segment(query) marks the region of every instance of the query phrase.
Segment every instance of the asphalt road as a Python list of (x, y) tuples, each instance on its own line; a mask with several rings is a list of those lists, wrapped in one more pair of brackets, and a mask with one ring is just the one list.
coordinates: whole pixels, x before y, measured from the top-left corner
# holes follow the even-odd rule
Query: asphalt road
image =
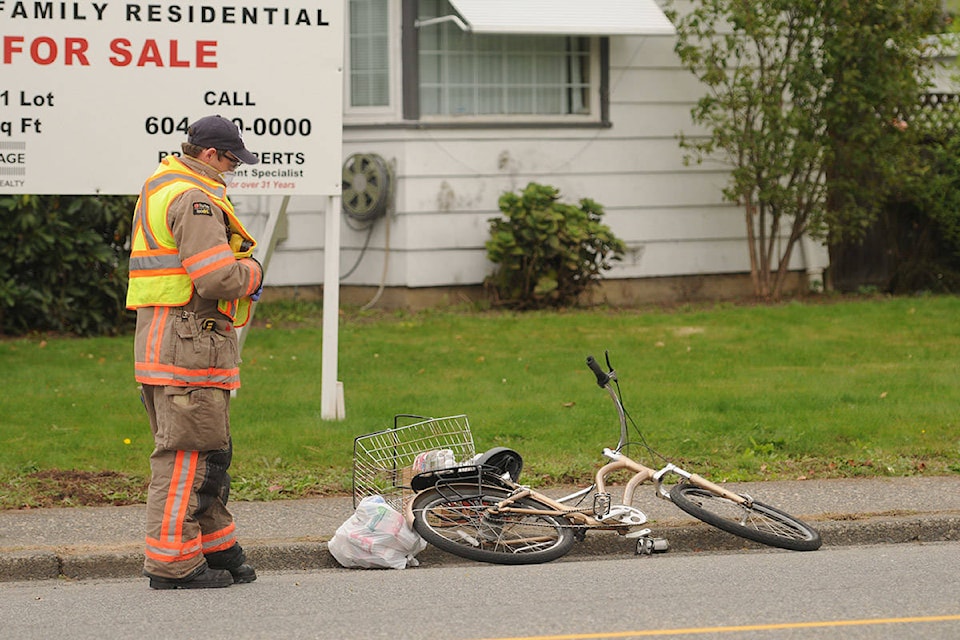
[(825, 548), (811, 553), (760, 550), (739, 552), (683, 553), (609, 559), (565, 559), (544, 565), (514, 567), (476, 564), (390, 571), (350, 571), (327, 569), (304, 572), (265, 572), (256, 583), (215, 590), (164, 592), (149, 591), (143, 579), (18, 582), (0, 583), (0, 636), (28, 640), (53, 638), (201, 638), (205, 640), (254, 638), (379, 639), (566, 639), (630, 638), (861, 639), (916, 638), (952, 640), (960, 636), (960, 607), (956, 587), (960, 566), (960, 542)]

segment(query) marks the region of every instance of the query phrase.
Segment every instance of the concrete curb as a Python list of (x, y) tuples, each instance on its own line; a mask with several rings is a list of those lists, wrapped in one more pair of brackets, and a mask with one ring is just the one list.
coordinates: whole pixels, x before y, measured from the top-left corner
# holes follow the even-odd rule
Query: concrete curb
[[(110, 549), (64, 547), (56, 549), (29, 550), (0, 553), (0, 581), (24, 581), (62, 578), (75, 580), (137, 577), (141, 575), (143, 556), (141, 548), (129, 547)], [(923, 516), (850, 516), (844, 520), (821, 521), (809, 520), (821, 533), (825, 547), (949, 541), (960, 540), (960, 516), (953, 514), (928, 514)], [(319, 540), (244, 542), (250, 562), (262, 571), (330, 569), (341, 567), (327, 551), (326, 541)], [(654, 527), (655, 535), (668, 539), (672, 553), (720, 551), (767, 548), (762, 545), (736, 537), (701, 523), (674, 525), (665, 524)], [(576, 544), (570, 554), (560, 561), (572, 561), (605, 557), (628, 557), (634, 553), (634, 542), (607, 532), (597, 532)], [(474, 563), (428, 546), (418, 557), (421, 567), (470, 565)]]
[(926, 515), (924, 516), (890, 517), (877, 517), (854, 522), (846, 521), (823, 522), (817, 524), (825, 543), (834, 546), (840, 546), (916, 542), (935, 542), (960, 540), (960, 516), (952, 515)]
[(0, 555), (0, 579), (5, 581), (22, 580), (30, 580), (56, 578), (61, 575), (61, 557), (53, 551), (30, 551), (28, 552), (16, 552)]

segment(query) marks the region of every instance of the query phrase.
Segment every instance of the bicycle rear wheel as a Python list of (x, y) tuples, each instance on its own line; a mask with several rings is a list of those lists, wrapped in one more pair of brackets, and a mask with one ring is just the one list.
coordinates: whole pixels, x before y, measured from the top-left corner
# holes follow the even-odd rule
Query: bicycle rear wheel
[(670, 490), (671, 501), (690, 515), (727, 532), (767, 545), (791, 550), (806, 551), (817, 550), (821, 545), (821, 537), (817, 531), (802, 521), (778, 509), (755, 501), (748, 505), (739, 504), (705, 489), (686, 483), (679, 483)]
[[(514, 513), (490, 513), (491, 508), (508, 497), (509, 493), (502, 489), (474, 484), (451, 484), (435, 486), (416, 495), (413, 505), (414, 528), (428, 542), (444, 551), (472, 560), (498, 564), (534, 564), (547, 562), (565, 555), (574, 543), (573, 529), (564, 517), (542, 514)], [(512, 503), (513, 507), (534, 510), (553, 510), (551, 507), (531, 498), (524, 498)]]

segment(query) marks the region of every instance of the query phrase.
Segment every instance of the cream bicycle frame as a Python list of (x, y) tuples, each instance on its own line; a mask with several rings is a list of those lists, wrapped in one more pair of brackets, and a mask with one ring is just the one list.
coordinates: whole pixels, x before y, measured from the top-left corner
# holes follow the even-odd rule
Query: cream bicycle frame
[[(616, 451), (606, 449), (603, 454), (613, 460), (597, 470), (594, 485), (560, 498), (552, 498), (529, 487), (515, 484), (515, 491), (494, 508), (498, 512), (534, 515), (549, 515), (563, 517), (578, 525), (593, 529), (619, 530), (629, 526), (619, 522), (605, 522), (601, 520), (602, 514), (588, 515), (585, 509), (572, 509), (563, 504), (592, 493), (595, 496), (607, 494), (606, 485), (606, 478), (612, 473), (623, 470), (635, 472), (624, 488), (622, 505), (631, 506), (638, 486), (653, 480), (657, 496), (670, 501), (669, 493), (663, 486), (663, 477), (669, 474), (677, 475), (694, 485), (739, 504), (748, 504), (750, 499), (734, 493), (694, 473), (690, 473), (670, 463), (658, 471), (639, 463)], [(549, 510), (510, 506), (515, 502), (527, 497), (532, 498), (553, 508)]]
[[(690, 473), (669, 462), (661, 470), (655, 470), (633, 460), (620, 452), (627, 441), (627, 420), (622, 404), (611, 386), (607, 384), (603, 387), (607, 390), (617, 409), (621, 430), (620, 439), (616, 449), (604, 448), (603, 455), (612, 460), (597, 470), (594, 484), (563, 497), (552, 498), (528, 487), (505, 480), (513, 489), (511, 495), (500, 502), (494, 509), (499, 512), (535, 515), (548, 515), (566, 518), (576, 525), (592, 529), (614, 530), (622, 532), (637, 525), (602, 520), (603, 514), (596, 513), (597, 496), (609, 497), (606, 487), (606, 478), (611, 474), (622, 470), (633, 471), (633, 475), (624, 488), (622, 506), (631, 506), (637, 487), (649, 481), (654, 481), (656, 496), (671, 501), (669, 493), (663, 486), (663, 477), (673, 474), (698, 487), (739, 504), (749, 505), (752, 499), (734, 493), (694, 473)], [(594, 515), (588, 515), (587, 510), (570, 508), (564, 504), (585, 496), (594, 494), (594, 507), (589, 509)], [(514, 502), (529, 497), (553, 508), (548, 510), (511, 506)], [(407, 499), (404, 506), (405, 517), (409, 523), (413, 522), (412, 499)], [(611, 380), (616, 375), (611, 371)]]

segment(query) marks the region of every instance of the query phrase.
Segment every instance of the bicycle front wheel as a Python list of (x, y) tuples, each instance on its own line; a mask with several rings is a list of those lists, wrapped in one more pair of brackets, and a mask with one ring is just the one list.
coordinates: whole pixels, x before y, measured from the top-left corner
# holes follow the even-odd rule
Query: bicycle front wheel
[(776, 508), (754, 501), (748, 506), (718, 495), (710, 491), (688, 483), (679, 483), (670, 490), (670, 500), (684, 511), (706, 523), (738, 536), (771, 546), (798, 551), (811, 551), (821, 547), (821, 537), (817, 531), (802, 521)]
[[(547, 514), (502, 512), (492, 513), (491, 508), (507, 498), (510, 493), (502, 489), (474, 484), (451, 484), (436, 486), (417, 495), (413, 502), (414, 529), (428, 542), (444, 551), (472, 560), (498, 564), (534, 564), (547, 562), (567, 554), (574, 542), (573, 528), (565, 518)], [(551, 507), (531, 498), (524, 498), (511, 503), (511, 507), (532, 511), (552, 511)]]

